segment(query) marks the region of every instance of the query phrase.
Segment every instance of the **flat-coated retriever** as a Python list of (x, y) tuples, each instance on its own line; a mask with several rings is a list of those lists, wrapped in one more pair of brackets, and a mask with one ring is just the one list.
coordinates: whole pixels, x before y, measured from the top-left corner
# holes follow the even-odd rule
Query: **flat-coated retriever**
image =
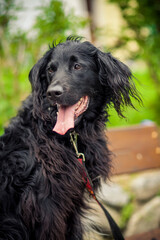
[(127, 66), (113, 57), (110, 53), (104, 53), (87, 41), (83, 42), (76, 38), (68, 38), (66, 41), (50, 48), (47, 52), (35, 65), (28, 76), (32, 86), (32, 92), (24, 102), (17, 116), (12, 119), (4, 134), (0, 139), (0, 239), (7, 240), (83, 240), (83, 227), (81, 221), (81, 217), (86, 206), (84, 177), (82, 173), (82, 167), (77, 158), (76, 152), (70, 141), (70, 133), (74, 131), (77, 133), (77, 142), (78, 152), (85, 154), (85, 166), (93, 183), (94, 191), (100, 186), (100, 177), (104, 179), (108, 178), (111, 166), (110, 153), (107, 147), (106, 138), (104, 132), (105, 125), (108, 118), (108, 110), (109, 106), (114, 106), (119, 115), (123, 116), (122, 112), (124, 105), (129, 105), (133, 107), (131, 97), (138, 99), (139, 98), (132, 79), (132, 74)]

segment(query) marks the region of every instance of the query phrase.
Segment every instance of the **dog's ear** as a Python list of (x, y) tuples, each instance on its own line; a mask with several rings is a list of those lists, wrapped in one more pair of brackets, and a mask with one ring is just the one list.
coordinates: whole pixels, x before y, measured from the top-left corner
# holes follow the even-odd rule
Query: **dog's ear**
[(37, 81), (39, 75), (39, 71), (41, 66), (43, 62), (43, 58), (41, 59), (34, 65), (29, 74), (29, 80), (31, 84), (32, 88), (32, 90), (34, 90), (36, 81)]
[[(51, 48), (38, 62), (34, 65), (29, 74), (29, 79), (31, 83), (32, 87), (33, 99), (33, 112), (32, 112), (34, 117), (40, 117), (43, 119), (47, 119), (48, 115), (42, 111), (44, 101), (43, 96), (44, 98), (44, 93), (46, 92), (47, 88), (46, 69), (46, 67), (49, 61), (50, 61), (51, 55), (53, 51)], [(45, 110), (45, 105), (44, 107), (44, 112)]]
[(51, 49), (39, 60), (38, 61), (35, 65), (34, 65), (29, 74), (29, 80), (32, 86), (32, 92), (35, 89), (36, 85), (40, 79), (45, 77), (45, 71), (44, 71), (48, 62), (50, 59), (51, 54), (53, 51), (53, 49)]
[(140, 102), (140, 98), (133, 81), (133, 77), (131, 72), (129, 68), (123, 63), (115, 58), (109, 53), (105, 53), (98, 50), (97, 57), (99, 72), (99, 79), (105, 90), (106, 98), (107, 103), (113, 103), (115, 108), (117, 112), (120, 116), (124, 117), (122, 113), (123, 109), (123, 107), (128, 105), (134, 108), (133, 104), (132, 103), (132, 98), (134, 98)]

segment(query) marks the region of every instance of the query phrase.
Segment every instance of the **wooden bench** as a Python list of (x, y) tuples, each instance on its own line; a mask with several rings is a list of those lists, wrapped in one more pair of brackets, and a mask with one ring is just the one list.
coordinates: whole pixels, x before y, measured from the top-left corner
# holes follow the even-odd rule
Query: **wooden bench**
[(148, 169), (156, 168), (160, 168), (160, 141), (159, 132), (157, 127), (153, 122), (149, 125), (138, 125), (130, 127), (122, 128), (114, 128), (109, 130), (106, 134), (108, 138), (109, 142), (110, 149), (114, 154), (114, 170), (113, 174), (131, 173)]
[[(149, 169), (160, 168), (160, 142), (159, 131), (157, 127), (153, 122), (148, 125), (138, 125), (130, 127), (124, 128), (117, 128), (109, 129), (106, 134), (108, 138), (109, 142), (110, 149), (114, 155), (113, 166), (114, 164), (114, 170), (113, 174), (133, 173), (136, 172)], [(136, 235), (126, 238), (126, 240), (160, 240), (160, 228), (147, 232), (147, 228), (145, 233)]]

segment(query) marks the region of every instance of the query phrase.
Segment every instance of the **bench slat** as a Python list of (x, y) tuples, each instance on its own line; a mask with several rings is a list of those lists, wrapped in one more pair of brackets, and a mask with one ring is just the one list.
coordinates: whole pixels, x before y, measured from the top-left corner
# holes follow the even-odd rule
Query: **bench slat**
[(113, 161), (113, 165), (114, 169), (113, 174), (130, 173), (148, 169), (156, 168), (160, 167), (160, 139), (158, 129), (156, 125), (152, 124), (153, 125), (146, 126), (140, 125), (131, 127), (123, 128), (116, 128), (110, 129), (106, 132), (107, 138), (108, 136), (110, 150), (114, 153)]

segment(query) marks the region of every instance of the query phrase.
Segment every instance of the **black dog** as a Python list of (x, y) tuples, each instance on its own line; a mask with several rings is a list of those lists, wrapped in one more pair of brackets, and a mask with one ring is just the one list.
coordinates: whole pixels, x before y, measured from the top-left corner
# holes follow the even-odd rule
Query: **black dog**
[(95, 191), (100, 184), (100, 177), (106, 179), (109, 175), (111, 163), (110, 158), (110, 153), (106, 145), (106, 138), (104, 132), (105, 124), (108, 118), (107, 110), (110, 105), (114, 106), (119, 115), (123, 116), (122, 109), (124, 105), (129, 105), (133, 107), (130, 97), (139, 98), (136, 90), (132, 81), (132, 75), (128, 67), (116, 59), (109, 53), (104, 53), (99, 50), (88, 42), (82, 42), (77, 38), (68, 38), (66, 42), (53, 46), (38, 62), (33, 68), (29, 74), (29, 78), (32, 85), (32, 92), (23, 105), (19, 113), (5, 130), (5, 134), (0, 139), (0, 239), (13, 240), (26, 240), (30, 239), (41, 240), (82, 240), (83, 230), (80, 218), (86, 206), (84, 200), (85, 185), (83, 179), (81, 165), (77, 160), (76, 154), (70, 140), (70, 132), (75, 131), (78, 135), (78, 151), (84, 153), (86, 160), (86, 168), (93, 183)]

